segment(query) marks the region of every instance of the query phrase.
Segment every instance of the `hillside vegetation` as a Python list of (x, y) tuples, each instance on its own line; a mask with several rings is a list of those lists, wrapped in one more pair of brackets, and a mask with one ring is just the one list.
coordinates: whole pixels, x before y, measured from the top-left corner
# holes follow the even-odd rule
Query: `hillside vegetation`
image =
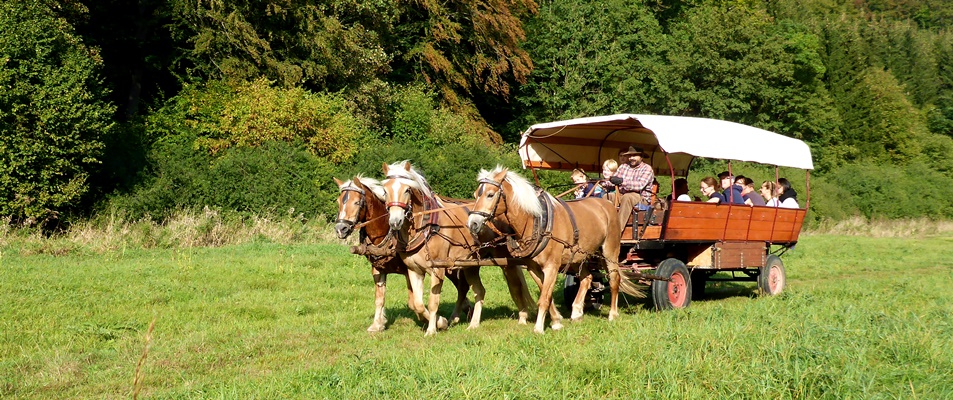
[[(515, 145), (520, 133), (531, 123), (612, 113), (644, 113), (717, 118), (753, 125), (807, 141), (817, 165), (811, 176), (812, 204), (809, 225), (854, 218), (953, 218), (953, 5), (943, 0), (745, 0), (459, 1), (440, 2), (275, 0), (258, 2), (172, 0), (106, 1), (27, 0), (0, 4), (0, 216), (14, 226), (56, 228), (104, 215), (161, 221), (177, 212), (207, 209), (244, 216), (297, 214), (319, 220), (333, 212), (334, 177), (377, 176), (381, 163), (411, 159), (441, 194), (469, 197), (477, 170), (500, 164), (518, 168)], [(773, 177), (773, 169), (742, 166), (756, 181)], [(802, 194), (807, 182), (800, 171), (782, 171)], [(565, 174), (542, 174), (545, 187), (569, 182)], [(722, 168), (723, 164), (702, 162), (697, 175)]]

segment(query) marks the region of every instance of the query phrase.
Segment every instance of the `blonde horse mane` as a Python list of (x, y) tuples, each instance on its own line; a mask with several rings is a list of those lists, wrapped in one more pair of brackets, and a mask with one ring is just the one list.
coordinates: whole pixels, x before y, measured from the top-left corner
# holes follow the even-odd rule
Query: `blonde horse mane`
[(404, 167), (405, 163), (409, 163), (408, 159), (388, 165), (386, 175), (389, 179), (392, 177), (398, 179), (403, 183), (422, 192), (427, 197), (433, 197), (433, 194), (425, 178), (421, 175), (411, 166), (409, 171)]
[(339, 190), (342, 190), (346, 188), (357, 188), (357, 185), (352, 181), (356, 180), (359, 181), (366, 187), (370, 189), (375, 197), (382, 201), (384, 201), (386, 197), (385, 191), (378, 180), (360, 175), (360, 173), (351, 180), (346, 181), (339, 185)]
[[(512, 196), (514, 200), (521, 209), (535, 217), (542, 215), (543, 211), (542, 205), (537, 197), (535, 187), (519, 174), (508, 170), (505, 176), (505, 181), (509, 183), (513, 190)], [(488, 179), (492, 180), (494, 176), (503, 171), (504, 167), (498, 165), (491, 171), (481, 170), (478, 176), (478, 180)]]

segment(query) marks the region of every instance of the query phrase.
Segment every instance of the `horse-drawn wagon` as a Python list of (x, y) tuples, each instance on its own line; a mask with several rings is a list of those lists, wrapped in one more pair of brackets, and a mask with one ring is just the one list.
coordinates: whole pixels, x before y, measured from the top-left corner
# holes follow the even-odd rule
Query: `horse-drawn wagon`
[[(387, 321), (383, 316), (384, 273), (405, 274), (409, 291), (408, 305), (428, 325), (427, 334), (434, 334), (446, 321), (436, 314), (445, 273), (464, 270), (467, 283), (457, 284), (458, 290), (468, 287), (477, 295), (470, 327), (478, 327), (484, 290), (477, 271), (482, 266), (502, 266), (513, 298), (519, 309), (519, 321), (525, 324), (531, 300), (519, 267), (525, 267), (540, 289), (535, 330), (542, 334), (547, 313), (552, 317), (552, 329), (560, 329), (562, 317), (551, 300), (558, 273), (569, 272), (578, 277), (578, 291), (564, 296), (575, 321), (583, 317), (583, 305), (594, 277), (606, 278), (611, 297), (609, 320), (617, 318), (619, 291), (641, 295), (632, 281), (623, 278), (625, 268), (629, 276), (650, 284), (654, 304), (659, 309), (687, 307), (694, 290), (702, 290), (709, 279), (757, 280), (759, 287), (771, 295), (782, 291), (786, 279), (779, 255), (796, 243), (807, 210), (694, 202), (672, 202), (659, 209), (636, 210), (623, 226), (614, 204), (599, 198), (565, 201), (531, 184), (527, 179), (502, 167), (480, 172), (474, 200), (453, 202), (433, 194), (425, 179), (405, 161), (384, 166), (384, 182), (358, 177), (340, 184), (338, 231), (342, 239), (360, 226), (362, 243), (351, 251), (369, 257), (377, 286), (377, 311), (370, 331), (382, 330)], [(580, 168), (597, 171), (603, 160), (616, 157), (618, 150), (635, 144), (645, 149), (644, 161), (656, 172), (685, 177), (696, 157), (729, 159), (747, 161), (809, 170), (813, 168), (809, 149), (803, 142), (744, 125), (710, 119), (623, 114), (533, 125), (523, 135), (519, 149), (524, 168), (565, 170)], [(422, 300), (424, 274), (431, 274), (430, 300), (425, 307)], [(731, 272), (730, 278), (712, 276), (719, 271)], [(456, 315), (467, 299), (458, 296)]]
[(773, 296), (785, 287), (785, 269), (779, 256), (796, 244), (809, 204), (809, 172), (813, 167), (810, 149), (803, 141), (745, 125), (713, 119), (667, 116), (620, 114), (533, 125), (523, 133), (519, 149), (524, 168), (532, 169), (535, 177), (537, 169), (568, 170), (579, 168), (591, 171), (601, 171), (603, 160), (616, 158), (619, 150), (632, 145), (640, 146), (647, 155), (643, 161), (652, 167), (656, 175), (669, 175), (673, 185), (676, 177), (686, 177), (694, 160), (699, 157), (727, 160), (730, 172), (732, 160), (751, 162), (775, 166), (774, 182), (778, 179), (778, 167), (792, 167), (805, 170), (808, 187), (807, 200), (803, 208), (788, 208), (675, 201), (633, 213), (622, 230), (620, 260), (625, 268), (658, 278), (651, 280), (651, 296), (656, 309), (688, 307), (693, 294), (704, 290), (706, 282), (713, 280), (756, 281), (760, 290)]

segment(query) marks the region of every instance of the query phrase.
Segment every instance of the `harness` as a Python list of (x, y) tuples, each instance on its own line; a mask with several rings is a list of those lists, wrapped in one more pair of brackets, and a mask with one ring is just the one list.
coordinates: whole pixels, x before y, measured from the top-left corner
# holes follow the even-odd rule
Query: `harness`
[[(546, 247), (552, 238), (571, 249), (578, 243), (579, 231), (574, 214), (566, 202), (561, 199), (555, 198), (542, 189), (538, 189), (537, 194), (538, 200), (542, 206), (542, 213), (535, 218), (533, 232), (530, 237), (517, 240), (511, 235), (505, 235), (507, 248), (512, 258), (533, 258), (539, 255)], [(554, 200), (558, 202), (568, 214), (573, 228), (573, 242), (569, 243), (552, 237), (552, 230), (554, 222)], [(488, 179), (481, 179), (478, 183), (493, 185), (500, 189), (499, 194), (490, 213), (479, 211), (469, 211), (469, 213), (483, 216), (488, 222), (494, 220), (499, 203), (505, 194), (502, 188), (502, 183)]]

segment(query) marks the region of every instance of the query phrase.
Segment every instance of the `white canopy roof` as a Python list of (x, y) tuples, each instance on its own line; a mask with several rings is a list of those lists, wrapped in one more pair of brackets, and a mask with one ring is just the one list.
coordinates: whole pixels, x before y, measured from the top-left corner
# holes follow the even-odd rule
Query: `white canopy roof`
[(533, 125), (523, 133), (519, 150), (524, 168), (562, 169), (583, 168), (589, 171), (600, 171), (603, 160), (617, 158), (620, 149), (627, 149), (631, 144), (642, 148), (649, 155), (645, 160), (659, 173), (669, 174), (669, 164), (666, 160), (666, 153), (676, 176), (686, 176), (693, 158), (701, 157), (756, 162), (764, 164), (807, 169), (814, 169), (809, 147), (802, 141), (750, 126), (721, 120), (703, 118), (651, 115), (618, 114), (614, 115), (583, 118)]

